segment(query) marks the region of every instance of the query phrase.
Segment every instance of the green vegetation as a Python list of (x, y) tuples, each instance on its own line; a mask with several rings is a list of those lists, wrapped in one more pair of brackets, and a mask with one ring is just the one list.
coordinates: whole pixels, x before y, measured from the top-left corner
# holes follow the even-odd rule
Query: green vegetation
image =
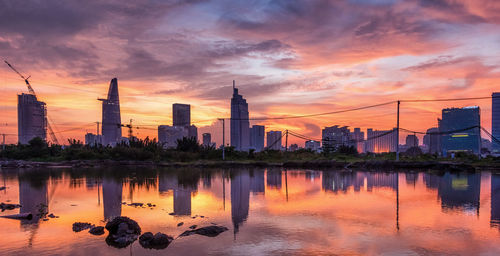
[[(164, 149), (162, 145), (155, 140), (145, 139), (133, 140), (128, 143), (122, 143), (114, 147), (84, 145), (81, 141), (70, 140), (68, 146), (49, 145), (40, 138), (34, 138), (26, 145), (7, 145), (5, 150), (0, 151), (0, 159), (13, 160), (22, 160), (48, 162), (53, 162), (69, 160), (121, 160), (167, 162), (218, 161), (222, 159), (222, 150), (211, 147), (201, 146), (195, 139), (185, 138), (178, 140), (176, 149)], [(342, 146), (322, 153), (318, 153), (308, 150), (302, 149), (290, 152), (271, 150), (256, 152), (252, 150), (248, 152), (235, 151), (233, 147), (225, 147), (226, 160), (231, 161), (256, 162), (282, 162), (328, 160), (335, 160), (341, 162), (356, 162), (374, 160), (383, 161), (396, 159), (395, 153), (387, 153), (375, 154), (371, 153), (359, 154), (354, 147)], [(400, 154), (400, 160), (405, 161), (450, 161), (450, 158), (441, 158), (436, 155), (424, 154), (417, 148)], [(500, 158), (490, 157), (480, 159), (474, 155), (460, 154), (456, 155), (455, 161), (483, 164), (493, 164), (500, 163)]]

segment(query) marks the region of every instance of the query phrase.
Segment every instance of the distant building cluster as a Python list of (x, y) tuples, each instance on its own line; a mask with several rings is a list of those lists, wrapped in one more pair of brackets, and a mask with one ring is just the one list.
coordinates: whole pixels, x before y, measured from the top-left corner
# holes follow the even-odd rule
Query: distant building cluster
[(172, 115), (173, 119), (172, 126), (166, 125), (162, 125), (158, 126), (158, 141), (163, 144), (163, 148), (173, 148), (177, 147), (177, 141), (186, 138), (193, 138), (198, 141), (197, 131), (197, 127), (191, 124), (191, 120), (190, 105), (184, 104), (175, 103), (172, 107), (173, 112)]
[[(306, 140), (304, 144), (305, 149), (317, 152), (328, 150), (336, 150), (342, 146), (354, 147), (360, 154), (369, 152), (376, 153), (389, 152), (415, 150), (443, 156), (452, 156), (457, 153), (463, 152), (473, 154), (500, 154), (500, 143), (481, 138), (481, 123), (480, 108), (476, 106), (468, 107), (442, 109), (441, 117), (437, 121), (437, 127), (428, 128), (422, 139), (422, 145), (416, 134), (408, 134), (404, 144), (399, 145), (398, 133), (396, 128), (385, 130), (375, 130), (369, 127), (365, 132), (358, 128), (352, 130), (348, 126), (336, 125), (322, 128), (321, 140)], [(283, 140), (287, 141), (287, 134), (280, 131), (267, 131), (264, 125), (256, 125), (250, 126), (249, 109), (246, 99), (240, 94), (233, 80), (233, 94), (231, 99), (230, 146), (239, 151), (246, 151), (253, 150), (257, 152), (267, 149), (272, 150), (297, 150), (301, 148), (298, 144), (283, 145)], [(120, 103), (117, 78), (112, 78), (106, 99), (99, 99), (102, 103), (102, 119), (100, 130), (98, 125), (97, 134), (89, 133), (85, 134), (85, 144), (92, 145), (114, 146), (119, 143), (125, 143), (134, 138), (131, 133), (128, 137), (122, 137), (122, 127), (132, 127), (121, 123)], [(18, 142), (25, 145), (32, 139), (36, 137), (47, 140), (47, 109), (45, 103), (37, 100), (35, 94), (24, 94), (18, 95)], [(176, 148), (178, 140), (185, 138), (193, 138), (198, 142), (198, 130), (196, 126), (191, 124), (191, 105), (176, 103), (172, 105), (172, 125), (158, 125), (158, 141), (166, 148)], [(492, 93), (492, 122), (491, 133), (494, 138), (500, 138), (500, 93)], [(210, 133), (202, 133), (202, 145), (206, 147), (216, 147)]]
[[(396, 128), (389, 130), (374, 130), (368, 127), (366, 139), (358, 127), (352, 133), (348, 127), (336, 125), (329, 127), (325, 127), (322, 131), (322, 150), (329, 149), (335, 149), (342, 145), (355, 147), (359, 153), (368, 152), (376, 153), (389, 152), (396, 152), (398, 146), (401, 153), (416, 147), (423, 152), (445, 156), (450, 156), (458, 152), (462, 152), (479, 155), (489, 141), (481, 142), (480, 131), (480, 108), (476, 106), (471, 107), (457, 108), (447, 108), (442, 110), (442, 116), (438, 121), (438, 127), (429, 128), (423, 138), (423, 145), (419, 145), (419, 138), (414, 134), (407, 135), (405, 144), (397, 146), (398, 141)], [(493, 125), (499, 126), (492, 130), (500, 133), (500, 111), (497, 110), (493, 112)], [(493, 97), (493, 102), (500, 100)], [(500, 108), (500, 104), (496, 105)], [(308, 148), (307, 141), (306, 148)]]

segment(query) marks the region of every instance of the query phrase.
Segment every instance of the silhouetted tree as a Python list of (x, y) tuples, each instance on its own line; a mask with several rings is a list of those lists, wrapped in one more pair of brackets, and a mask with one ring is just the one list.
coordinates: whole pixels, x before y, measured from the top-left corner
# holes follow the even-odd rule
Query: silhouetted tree
[(351, 155), (357, 155), (358, 153), (357, 149), (354, 146), (342, 145), (338, 147), (337, 152), (342, 154)]
[(175, 148), (179, 151), (188, 152), (199, 152), (201, 147), (200, 146), (197, 141), (195, 137), (183, 137), (182, 139), (178, 139), (177, 142), (177, 148)]

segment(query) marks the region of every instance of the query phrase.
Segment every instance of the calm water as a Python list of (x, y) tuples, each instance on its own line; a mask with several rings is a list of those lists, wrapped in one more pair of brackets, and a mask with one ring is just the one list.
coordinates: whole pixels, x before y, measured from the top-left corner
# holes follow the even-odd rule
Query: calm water
[[(450, 174), (438, 175), (421, 173), (349, 172), (269, 169), (211, 170), (184, 169), (166, 170), (132, 169), (101, 170), (54, 169), (33, 171), (1, 170), (0, 185), (7, 189), (0, 191), (0, 202), (21, 203), (24, 208), (4, 211), (0, 216), (22, 212), (37, 212), (40, 204), (48, 204), (48, 212), (61, 217), (44, 220), (35, 217), (32, 221), (0, 218), (0, 255), (125, 255), (152, 255), (156, 254), (185, 255), (362, 255), (500, 255), (500, 175), (493, 175), (488, 172), (473, 174)], [(206, 237), (195, 235), (174, 240), (167, 249), (158, 251), (143, 249), (137, 241), (125, 249), (116, 249), (105, 244), (105, 236), (92, 236), (86, 230), (76, 234), (72, 230), (72, 223), (78, 221), (104, 225), (106, 220), (118, 215), (127, 216), (137, 221), (144, 232), (162, 232), (175, 237), (194, 224), (201, 226), (215, 223), (226, 226), (230, 229), (216, 237)], [(156, 207), (135, 208), (122, 203), (153, 203)], [(183, 226), (177, 227), (178, 222), (184, 222)]]

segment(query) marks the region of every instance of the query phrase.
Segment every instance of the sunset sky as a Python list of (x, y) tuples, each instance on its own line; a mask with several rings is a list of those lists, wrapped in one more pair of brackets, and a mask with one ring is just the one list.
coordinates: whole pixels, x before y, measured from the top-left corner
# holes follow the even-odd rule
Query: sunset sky
[[(160, 0), (138, 1), (108, 0), (64, 1), (28, 1), (0, 0), (0, 133), (13, 134), (6, 137), (8, 143), (17, 143), (17, 94), (27, 91), (24, 82), (2, 62), (4, 58), (25, 75), (31, 75), (30, 81), (41, 100), (47, 103), (49, 116), (58, 132), (59, 139), (75, 138), (83, 140), (85, 132), (95, 132), (95, 122), (101, 120), (101, 103), (96, 99), (105, 97), (111, 79), (116, 76), (118, 80), (123, 123), (132, 118), (135, 125), (143, 127), (137, 131), (139, 137), (157, 137), (156, 125), (164, 124), (171, 125), (172, 103), (192, 104), (192, 120), (201, 132), (211, 131), (219, 144), (221, 124), (214, 119), (229, 116), (233, 80), (249, 104), (250, 118), (309, 114), (334, 111), (397, 100), (490, 96), (500, 86), (500, 0), (345, 0), (329, 1), (315, 0), (293, 1), (289, 0), (203, 1)], [(396, 104), (356, 112), (302, 119), (255, 121), (251, 124), (265, 124), (269, 129), (280, 130), (288, 129), (319, 139), (323, 126), (344, 125), (363, 128), (390, 129), (396, 126)], [(401, 104), (401, 127), (421, 131), (437, 125), (443, 107), (481, 106), (481, 122), (486, 129), (491, 130), (491, 100)], [(303, 141), (291, 137), (291, 141), (303, 146)], [(401, 133), (401, 144), (406, 135)]]

